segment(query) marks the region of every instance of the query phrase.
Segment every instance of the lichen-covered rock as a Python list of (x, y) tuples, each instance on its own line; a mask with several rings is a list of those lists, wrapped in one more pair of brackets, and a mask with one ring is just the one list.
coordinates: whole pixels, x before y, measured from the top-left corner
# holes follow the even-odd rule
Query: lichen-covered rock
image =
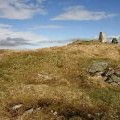
[(111, 78), (110, 79), (114, 81), (112, 82), (119, 83), (120, 82), (120, 78), (115, 75), (111, 75)]
[(95, 75), (101, 75), (105, 70), (106, 68), (107, 70), (108, 64), (107, 62), (94, 62), (90, 67), (88, 71), (90, 74), (94, 76)]

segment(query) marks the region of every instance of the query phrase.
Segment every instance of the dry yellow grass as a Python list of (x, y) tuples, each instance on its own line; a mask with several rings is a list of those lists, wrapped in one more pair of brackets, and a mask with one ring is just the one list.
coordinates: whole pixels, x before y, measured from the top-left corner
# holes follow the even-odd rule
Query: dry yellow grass
[[(90, 66), (93, 61), (105, 61), (109, 63), (113, 67), (117, 67), (120, 63), (120, 45), (107, 44), (103, 44), (95, 42), (80, 42), (78, 41), (66, 46), (49, 48), (32, 51), (14, 51), (4, 50), (0, 51), (0, 120), (54, 120), (52, 119), (61, 120), (77, 119), (86, 120), (100, 119), (103, 120), (119, 120), (120, 116), (120, 90), (119, 86), (112, 86), (104, 82), (103, 77), (90, 77), (87, 72), (88, 67)], [(11, 109), (16, 105), (20, 105), (18, 104), (22, 104), (22, 108), (15, 110)], [(28, 114), (31, 110), (32, 112)]]

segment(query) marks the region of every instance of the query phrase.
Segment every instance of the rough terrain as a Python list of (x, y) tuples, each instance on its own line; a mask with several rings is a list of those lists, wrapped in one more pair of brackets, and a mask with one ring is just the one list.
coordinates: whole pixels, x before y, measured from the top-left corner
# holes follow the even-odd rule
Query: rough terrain
[(120, 44), (112, 44), (95, 42), (81, 41), (77, 41), (65, 46), (34, 50), (35, 51), (20, 51), (0, 50), (0, 120), (120, 120), (120, 87), (119, 83), (120, 73)]

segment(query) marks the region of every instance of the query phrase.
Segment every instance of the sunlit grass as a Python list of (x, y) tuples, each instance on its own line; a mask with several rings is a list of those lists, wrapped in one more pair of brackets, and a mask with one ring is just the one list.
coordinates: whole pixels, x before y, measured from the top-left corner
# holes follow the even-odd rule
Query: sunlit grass
[[(2, 56), (0, 60), (0, 108), (1, 112), (0, 113), (0, 117), (3, 118), (7, 116), (12, 119), (17, 119), (11, 116), (14, 113), (10, 113), (6, 110), (9, 109), (11, 105), (19, 104), (20, 103), (24, 104), (24, 108), (16, 114), (20, 115), (28, 109), (31, 108), (36, 108), (40, 104), (44, 104), (42, 110), (30, 115), (28, 118), (24, 118), (24, 120), (29, 119), (33, 119), (37, 120), (42, 119), (52, 119), (55, 117), (49, 112), (52, 110), (59, 112), (58, 120), (62, 120), (63, 118), (67, 119), (71, 116), (68, 114), (73, 114), (73, 116), (80, 116), (87, 120), (89, 116), (89, 114), (93, 115), (99, 112), (102, 114), (102, 120), (118, 120), (117, 117), (119, 116), (120, 104), (120, 91), (119, 87), (109, 85), (105, 83), (101, 79), (96, 80), (89, 77), (87, 70), (91, 64), (95, 61), (104, 61), (108, 62), (111, 67), (117, 67), (120, 63), (120, 58), (119, 45), (100, 44), (97, 42), (81, 42), (77, 41), (67, 46), (55, 48), (55, 47), (51, 48), (38, 50), (34, 51), (11, 51), (1, 50), (0, 53)], [(51, 79), (42, 80), (39, 76), (39, 74), (43, 74), (54, 77)], [(50, 104), (47, 107), (46, 104)], [(72, 112), (73, 109), (74, 115)], [(112, 52), (109, 51), (112, 50)]]

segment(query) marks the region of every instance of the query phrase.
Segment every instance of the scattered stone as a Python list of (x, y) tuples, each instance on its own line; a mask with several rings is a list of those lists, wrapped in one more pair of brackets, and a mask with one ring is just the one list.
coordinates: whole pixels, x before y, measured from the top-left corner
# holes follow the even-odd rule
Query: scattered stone
[(35, 109), (38, 111), (41, 110), (42, 107), (39, 107)]
[(54, 114), (52, 115), (57, 116), (58, 113), (56, 111), (52, 113)]
[(99, 37), (99, 41), (105, 43), (106, 42), (106, 38), (105, 33), (101, 32), (100, 31)]
[(90, 74), (94, 76), (95, 75), (101, 75), (105, 70), (106, 68), (107, 70), (108, 64), (107, 62), (94, 62), (91, 66), (88, 71)]
[(33, 113), (34, 109), (32, 108), (28, 110), (23, 113), (22, 117), (27, 116)]
[(118, 44), (118, 42), (117, 38), (113, 38), (111, 43)]
[(52, 113), (55, 111), (51, 110), (51, 114)]
[(57, 114), (57, 111), (55, 111), (51, 110), (51, 113), (55, 116), (57, 116), (58, 112)]
[(24, 104), (20, 104), (16, 105), (12, 107), (12, 110), (16, 110), (21, 108), (23, 105)]

